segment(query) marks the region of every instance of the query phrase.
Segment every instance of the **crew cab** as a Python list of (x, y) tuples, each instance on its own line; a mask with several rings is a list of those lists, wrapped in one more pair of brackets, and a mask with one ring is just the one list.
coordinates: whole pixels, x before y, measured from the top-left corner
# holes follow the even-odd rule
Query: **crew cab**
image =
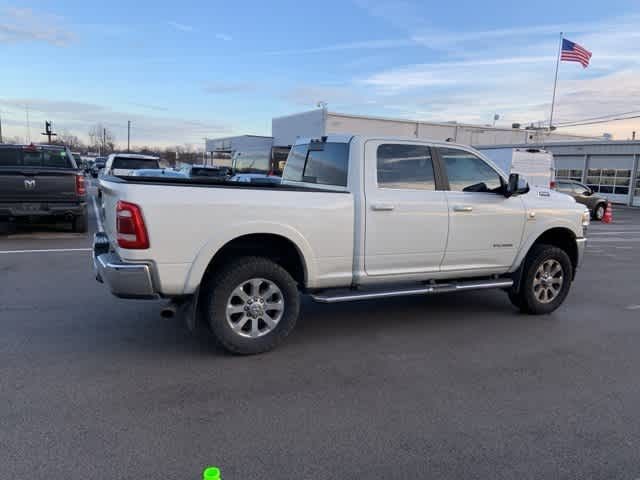
[(570, 197), (547, 189), (530, 188), (517, 174), (506, 175), (483, 155), (468, 146), (411, 139), (350, 135), (334, 135), (317, 139), (299, 139), (290, 152), (281, 184), (253, 184), (214, 179), (168, 179), (133, 177), (102, 177), (100, 184), (104, 194), (105, 230), (94, 239), (94, 262), (97, 279), (106, 283), (114, 295), (127, 298), (166, 298), (185, 315), (190, 328), (206, 326), (225, 349), (242, 354), (253, 354), (271, 349), (291, 332), (298, 317), (302, 292), (318, 302), (334, 303), (398, 296), (495, 288), (505, 290), (514, 306), (529, 314), (549, 314), (563, 304), (583, 256), (590, 213)]
[(75, 232), (82, 233), (87, 232), (87, 212), (85, 179), (68, 148), (54, 145), (18, 145), (0, 144), (0, 223), (7, 224), (20, 220), (46, 218), (56, 220), (69, 220)]

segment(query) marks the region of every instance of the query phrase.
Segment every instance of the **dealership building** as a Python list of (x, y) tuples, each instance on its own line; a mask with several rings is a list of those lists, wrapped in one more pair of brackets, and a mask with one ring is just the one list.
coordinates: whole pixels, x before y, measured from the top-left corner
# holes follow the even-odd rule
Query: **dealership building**
[(248, 150), (255, 151), (266, 148), (288, 148), (300, 137), (318, 138), (325, 135), (350, 133), (351, 134), (398, 136), (444, 141), (446, 140), (469, 145), (487, 145), (525, 143), (538, 143), (548, 141), (597, 140), (597, 138), (572, 135), (538, 129), (512, 128), (473, 125), (454, 122), (430, 122), (346, 114), (331, 112), (326, 109), (317, 109), (309, 111), (280, 117), (272, 118), (272, 135), (268, 137), (252, 135), (243, 135), (206, 140), (205, 150), (210, 158), (225, 158), (237, 152)]
[(553, 141), (536, 143), (496, 146), (496, 148), (508, 146), (541, 148), (552, 152), (555, 160), (556, 179), (568, 179), (581, 182), (589, 186), (593, 191), (601, 194), (613, 202), (627, 205), (640, 207), (640, 141), (624, 141), (602, 140), (600, 141), (579, 141), (561, 142)]
[(450, 141), (484, 148), (494, 146), (502, 148), (506, 146), (549, 149), (555, 156), (557, 178), (581, 181), (616, 203), (640, 206), (640, 141), (615, 141), (602, 137), (577, 136), (543, 129), (511, 128), (475, 125), (452, 122), (428, 122), (355, 115), (331, 112), (326, 109), (316, 109), (311, 111), (273, 118), (272, 123), (272, 137), (262, 137), (247, 135), (206, 140), (207, 155), (216, 163), (245, 150), (284, 154), (299, 137), (317, 138), (325, 135), (346, 133), (368, 135), (397, 136), (442, 141)]

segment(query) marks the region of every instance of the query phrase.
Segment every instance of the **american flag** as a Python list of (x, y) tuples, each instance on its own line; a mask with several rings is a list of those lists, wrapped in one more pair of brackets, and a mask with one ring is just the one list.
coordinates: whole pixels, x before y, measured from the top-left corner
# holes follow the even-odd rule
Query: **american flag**
[(587, 50), (583, 47), (576, 43), (570, 41), (566, 39), (562, 39), (561, 59), (562, 61), (579, 62), (585, 69), (589, 64), (590, 58), (592, 57), (592, 53)]

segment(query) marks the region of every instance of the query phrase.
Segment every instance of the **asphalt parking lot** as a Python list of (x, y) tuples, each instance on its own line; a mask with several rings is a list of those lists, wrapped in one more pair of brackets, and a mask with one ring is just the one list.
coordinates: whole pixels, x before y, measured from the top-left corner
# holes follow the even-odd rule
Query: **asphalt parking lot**
[(193, 337), (177, 319), (160, 319), (161, 302), (118, 300), (93, 280), (89, 258), (90, 237), (44, 226), (0, 238), (0, 479), (198, 479), (205, 465), (220, 466), (224, 479), (361, 479), (476, 478), (480, 479), (601, 478), (635, 479), (640, 477), (640, 268), (640, 209), (614, 208), (614, 223), (592, 225), (585, 263), (564, 306), (550, 317), (529, 317), (516, 313), (502, 291), (486, 291), (434, 297), (399, 298), (342, 305), (320, 305), (305, 301), (299, 325), (287, 342), (271, 353), (253, 357), (234, 357), (216, 349), (207, 339)]

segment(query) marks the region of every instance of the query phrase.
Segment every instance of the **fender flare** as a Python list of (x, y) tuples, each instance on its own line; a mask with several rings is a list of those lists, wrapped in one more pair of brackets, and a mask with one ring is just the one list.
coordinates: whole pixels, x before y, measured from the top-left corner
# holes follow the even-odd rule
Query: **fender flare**
[(559, 223), (557, 222), (544, 224), (537, 228), (525, 239), (521, 245), (520, 252), (514, 261), (510, 270), (514, 283), (514, 288), (517, 292), (522, 278), (524, 264), (532, 248), (544, 234), (554, 229), (560, 229), (565, 230), (570, 233), (574, 240), (579, 237), (574, 230), (574, 226), (568, 221)]
[(305, 274), (305, 284), (311, 284), (316, 275), (315, 262), (315, 255), (310, 245), (300, 232), (288, 225), (274, 222), (243, 222), (224, 228), (224, 234), (210, 239), (200, 248), (189, 270), (184, 286), (184, 294), (193, 294), (199, 286), (208, 266), (218, 251), (230, 242), (240, 237), (255, 234), (268, 234), (280, 236), (293, 243), (297, 249), (302, 261)]

